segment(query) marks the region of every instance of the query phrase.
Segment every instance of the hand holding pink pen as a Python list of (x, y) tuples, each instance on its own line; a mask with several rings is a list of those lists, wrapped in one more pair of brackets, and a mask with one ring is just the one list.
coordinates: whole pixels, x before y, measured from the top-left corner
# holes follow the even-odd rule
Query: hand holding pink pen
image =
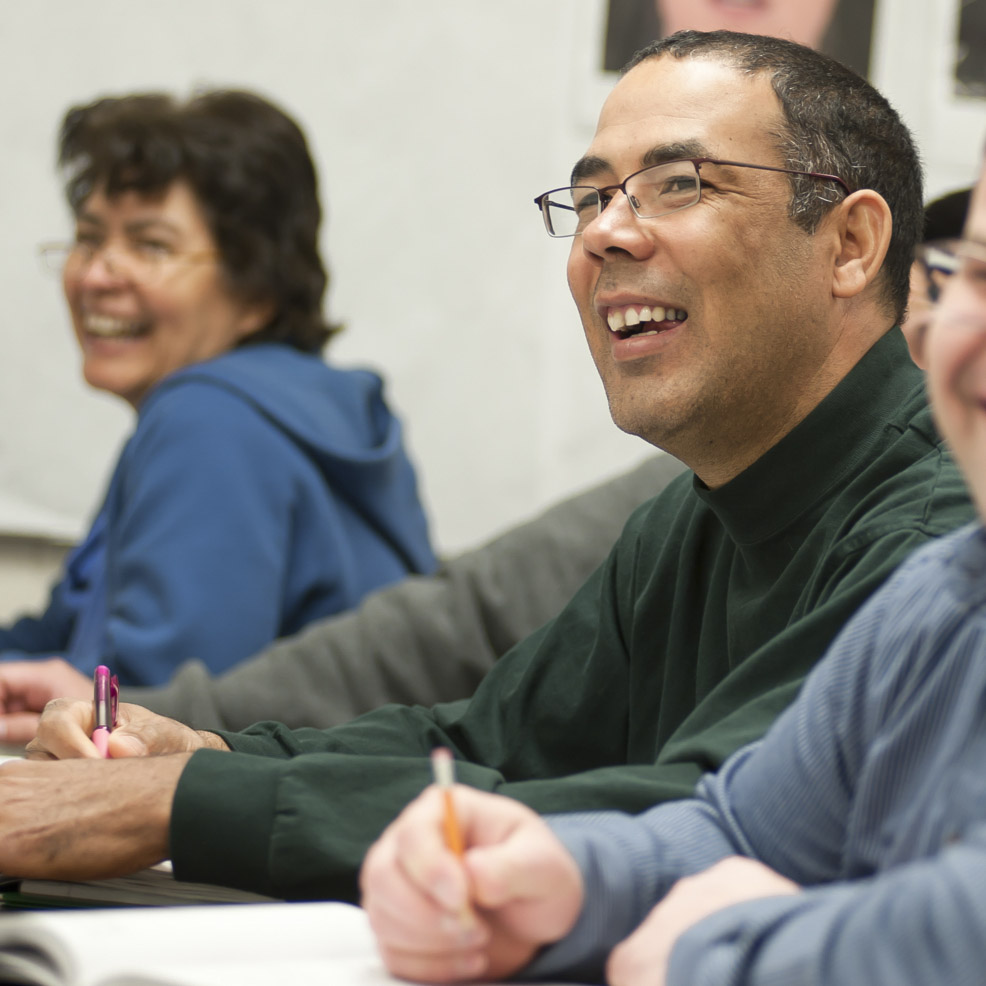
[(116, 725), (119, 690), (117, 675), (112, 675), (106, 666), (98, 665), (94, 673), (94, 708), (95, 724), (91, 738), (102, 757), (107, 757), (109, 734)]

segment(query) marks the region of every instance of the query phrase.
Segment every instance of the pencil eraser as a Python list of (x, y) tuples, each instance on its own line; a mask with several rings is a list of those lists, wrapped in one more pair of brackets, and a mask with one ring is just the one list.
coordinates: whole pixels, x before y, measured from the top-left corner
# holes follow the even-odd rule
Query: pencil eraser
[(432, 769), (435, 782), (439, 787), (451, 787), (454, 783), (454, 762), (450, 749), (443, 747), (438, 747), (433, 750), (431, 754)]

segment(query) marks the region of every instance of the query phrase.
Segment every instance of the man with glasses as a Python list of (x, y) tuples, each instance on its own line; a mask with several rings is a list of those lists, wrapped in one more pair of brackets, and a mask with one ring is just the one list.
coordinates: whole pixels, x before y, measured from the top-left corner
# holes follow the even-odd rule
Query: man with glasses
[[(109, 741), (112, 755), (161, 754), (147, 759), (15, 765), (0, 776), (0, 871), (52, 875), (81, 866), (88, 875), (133, 869), (170, 853), (179, 877), (230, 884), (290, 898), (356, 895), (355, 873), (368, 844), (429, 779), (428, 751), (449, 745), (465, 783), (513, 796), (540, 811), (609, 807), (636, 811), (690, 794), (699, 776), (766, 730), (843, 624), (914, 548), (972, 518), (962, 479), (934, 430), (917, 370), (898, 331), (922, 212), (919, 164), (909, 135), (887, 102), (863, 80), (824, 56), (790, 42), (760, 36), (685, 32), (643, 50), (612, 92), (569, 187), (538, 198), (551, 230), (571, 232), (567, 277), (617, 425), (684, 460), (691, 470), (634, 513), (610, 555), (556, 618), (500, 659), (471, 700), (426, 709), (389, 706), (329, 731), (295, 730), (264, 722), (239, 733), (198, 733), (129, 705)], [(49, 707), (33, 748), (51, 757), (94, 756), (86, 702)], [(88, 806), (84, 824), (37, 825), (67, 799)]]
[[(657, 807), (636, 818), (616, 813), (559, 816), (545, 823), (514, 801), (460, 788), (454, 793), (458, 822), (470, 834), (464, 866), (443, 847), (441, 793), (432, 789), (402, 815), (366, 857), (363, 899), (391, 970), (405, 978), (441, 981), (466, 975), (497, 976), (520, 971), (525, 978), (579, 978), (622, 986), (661, 986), (665, 983), (908, 986), (980, 986), (986, 966), (986, 720), (981, 712), (986, 688), (986, 408), (986, 170), (971, 202), (965, 238), (923, 247), (919, 255), (942, 275), (935, 313), (922, 342), (934, 412), (977, 501), (980, 520), (921, 549), (854, 617), (764, 740), (736, 753), (716, 775), (703, 778), (694, 799)], [(458, 918), (472, 901), (481, 905), (467, 939)], [(432, 888), (453, 888), (443, 899)]]

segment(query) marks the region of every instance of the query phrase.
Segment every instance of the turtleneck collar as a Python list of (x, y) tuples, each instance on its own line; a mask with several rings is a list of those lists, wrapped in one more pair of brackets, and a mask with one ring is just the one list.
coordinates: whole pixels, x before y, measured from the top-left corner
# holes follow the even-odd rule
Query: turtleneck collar
[(722, 521), (733, 541), (750, 544), (770, 537), (788, 526), (834, 488), (865, 467), (872, 449), (888, 426), (900, 431), (903, 406), (913, 404), (912, 414), (927, 408), (923, 374), (911, 361), (902, 333), (895, 328), (884, 334), (842, 380), (798, 425), (749, 467), (725, 485), (711, 491), (693, 476), (694, 491)]

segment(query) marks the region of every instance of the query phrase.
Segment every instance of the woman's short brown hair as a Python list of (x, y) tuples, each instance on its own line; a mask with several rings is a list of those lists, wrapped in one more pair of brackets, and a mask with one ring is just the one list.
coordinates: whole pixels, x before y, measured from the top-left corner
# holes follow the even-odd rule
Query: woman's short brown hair
[(317, 247), (321, 216), (316, 174), (304, 134), (294, 120), (269, 101), (243, 90), (204, 91), (183, 102), (161, 92), (104, 98), (67, 111), (59, 138), (59, 164), (67, 171), (66, 196), (75, 213), (98, 187), (110, 198), (129, 189), (148, 196), (164, 191), (174, 180), (186, 180), (194, 192), (216, 242), (225, 274), (233, 293), (247, 301), (271, 304), (271, 321), (245, 341), (282, 341), (304, 351), (318, 352), (338, 328), (327, 323), (321, 309), (328, 278)]

